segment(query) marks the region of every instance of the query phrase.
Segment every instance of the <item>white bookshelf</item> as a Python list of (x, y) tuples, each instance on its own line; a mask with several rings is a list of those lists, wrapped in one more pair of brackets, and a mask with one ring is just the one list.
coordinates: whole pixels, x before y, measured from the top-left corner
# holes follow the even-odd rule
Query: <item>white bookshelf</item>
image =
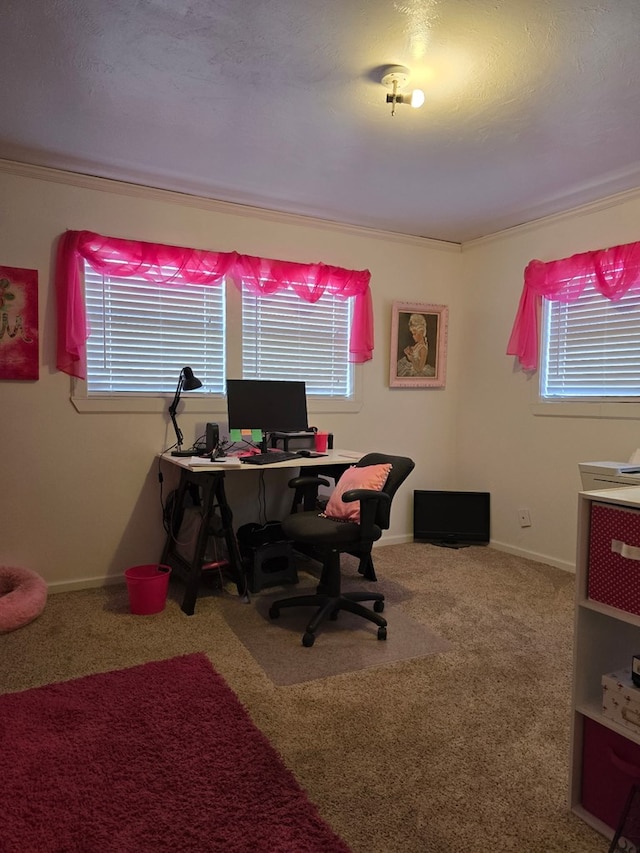
[(589, 548), (592, 504), (597, 503), (618, 506), (624, 511), (640, 512), (640, 487), (625, 487), (598, 491), (581, 492), (579, 496), (574, 637), (574, 659), (569, 803), (571, 808), (579, 817), (608, 838), (612, 838), (614, 831), (582, 806), (582, 780), (583, 728), (586, 717), (626, 739), (631, 744), (640, 745), (640, 733), (619, 725), (602, 713), (602, 688), (601, 679), (604, 674), (630, 666), (633, 654), (640, 654), (640, 616), (588, 599)]

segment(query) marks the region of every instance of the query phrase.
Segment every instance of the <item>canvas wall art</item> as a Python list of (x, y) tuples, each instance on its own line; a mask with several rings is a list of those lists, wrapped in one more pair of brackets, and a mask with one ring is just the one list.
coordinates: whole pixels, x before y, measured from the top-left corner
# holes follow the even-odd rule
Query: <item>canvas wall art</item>
[(0, 380), (37, 380), (39, 376), (38, 313), (38, 271), (34, 270), (0, 266)]

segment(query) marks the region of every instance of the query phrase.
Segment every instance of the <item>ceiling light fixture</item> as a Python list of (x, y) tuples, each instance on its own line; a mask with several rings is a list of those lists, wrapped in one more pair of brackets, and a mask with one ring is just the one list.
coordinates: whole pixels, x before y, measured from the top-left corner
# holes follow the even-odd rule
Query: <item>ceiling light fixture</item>
[(396, 104), (407, 104), (415, 108), (419, 108), (424, 104), (425, 98), (424, 92), (420, 89), (416, 89), (409, 93), (399, 93), (398, 90), (403, 88), (407, 85), (409, 78), (409, 70), (406, 66), (392, 65), (387, 67), (384, 74), (381, 79), (381, 83), (388, 88), (392, 89), (391, 93), (387, 95), (386, 102), (392, 104), (391, 116), (395, 115), (395, 110)]

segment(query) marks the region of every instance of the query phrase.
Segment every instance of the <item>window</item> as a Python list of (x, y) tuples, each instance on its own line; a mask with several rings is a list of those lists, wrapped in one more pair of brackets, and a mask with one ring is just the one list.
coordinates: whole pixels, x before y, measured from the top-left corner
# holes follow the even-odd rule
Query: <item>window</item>
[(592, 276), (578, 300), (568, 302), (543, 300), (543, 314), (540, 383), (541, 398), (560, 400), (609, 400), (638, 402), (640, 395), (640, 290), (632, 287), (617, 301), (609, 300), (597, 290)]
[[(205, 393), (223, 395), (226, 375), (266, 379), (300, 379), (306, 382), (309, 396), (347, 400), (353, 397), (354, 368), (349, 362), (348, 344), (352, 312), (352, 300), (340, 298), (326, 291), (316, 303), (305, 302), (290, 289), (271, 294), (258, 295), (243, 286), (240, 313), (227, 310), (227, 302), (237, 298), (235, 288), (218, 285), (161, 285), (136, 277), (121, 278), (97, 273), (85, 261), (85, 301), (90, 330), (87, 346), (87, 396), (163, 394), (174, 391), (181, 368), (187, 363), (202, 382)], [(227, 364), (226, 335), (242, 337), (241, 353), (229, 347), (230, 358)]]
[(258, 295), (243, 287), (242, 298), (242, 377), (246, 379), (280, 379), (305, 380), (308, 395), (324, 397), (352, 397), (353, 369), (348, 360), (348, 347), (351, 318), (350, 300), (341, 299), (326, 291), (316, 303), (303, 302), (291, 289), (272, 294)]
[(87, 347), (87, 394), (92, 395), (163, 393), (174, 390), (182, 366), (190, 365), (208, 393), (224, 394), (225, 368), (225, 349), (224, 345), (225, 311), (224, 287), (193, 285), (175, 287), (160, 285), (137, 277), (118, 278), (96, 273), (85, 261), (85, 302), (90, 331)]

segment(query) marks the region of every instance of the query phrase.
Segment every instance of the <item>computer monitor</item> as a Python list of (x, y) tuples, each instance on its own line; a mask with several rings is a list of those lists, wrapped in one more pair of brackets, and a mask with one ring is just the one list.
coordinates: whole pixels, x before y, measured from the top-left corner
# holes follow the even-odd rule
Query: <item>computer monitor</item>
[(264, 447), (266, 447), (266, 434), (277, 431), (288, 432), (300, 432), (308, 429), (306, 390), (305, 381), (263, 380), (240, 380), (228, 379), (226, 384), (228, 419), (229, 430), (238, 429), (244, 430), (257, 429), (262, 430)]

